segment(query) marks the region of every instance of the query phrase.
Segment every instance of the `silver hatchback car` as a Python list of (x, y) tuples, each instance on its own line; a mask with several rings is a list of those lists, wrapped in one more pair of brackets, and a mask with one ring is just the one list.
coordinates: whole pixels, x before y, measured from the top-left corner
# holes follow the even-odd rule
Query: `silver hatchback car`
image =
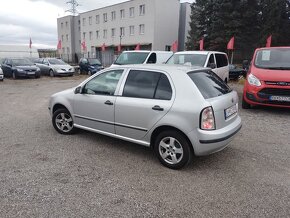
[(193, 155), (199, 156), (206, 155), (219, 151), (226, 147), (240, 129), (242, 125), (238, 112), (238, 94), (229, 88), (217, 75), (207, 68), (196, 68), (185, 66), (155, 65), (128, 65), (126, 66), (109, 68), (101, 71), (85, 80), (77, 87), (57, 93), (51, 96), (49, 106), (53, 126), (60, 134), (72, 134), (78, 128), (106, 135), (146, 146), (151, 146), (162, 164), (170, 168), (177, 169), (182, 167), (189, 163)]

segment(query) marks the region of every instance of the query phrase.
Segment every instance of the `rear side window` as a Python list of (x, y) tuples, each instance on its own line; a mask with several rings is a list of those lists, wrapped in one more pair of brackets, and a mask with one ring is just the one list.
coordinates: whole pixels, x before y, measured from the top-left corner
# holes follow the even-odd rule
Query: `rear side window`
[(188, 74), (191, 79), (195, 84), (205, 99), (213, 98), (219, 96), (229, 93), (231, 90), (230, 88), (224, 81), (213, 72), (211, 71), (203, 71), (199, 72), (189, 72)]
[(225, 54), (215, 54), (216, 60), (217, 68), (223, 67), (228, 65), (228, 60)]
[(158, 72), (147, 71), (139, 70), (131, 70), (128, 75), (127, 80), (124, 87), (123, 94), (124, 97), (130, 97), (141, 98), (154, 99), (170, 100), (172, 95), (172, 90), (169, 82), (167, 77), (165, 75)]

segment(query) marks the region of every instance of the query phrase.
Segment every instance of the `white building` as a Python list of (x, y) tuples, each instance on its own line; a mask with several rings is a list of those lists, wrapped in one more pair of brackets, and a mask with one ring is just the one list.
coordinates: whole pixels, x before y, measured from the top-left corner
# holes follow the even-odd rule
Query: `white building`
[[(142, 50), (170, 50), (173, 43), (178, 40), (179, 30), (179, 22), (180, 4), (179, 0), (131, 0), (129, 1), (105, 7), (82, 13), (77, 16), (67, 16), (58, 19), (58, 37), (62, 44), (61, 50), (63, 58), (67, 58), (71, 61), (77, 61), (76, 59), (83, 56), (88, 57), (99, 57), (105, 65), (113, 63), (114, 55), (118, 54), (118, 46), (121, 46), (121, 50), (133, 50), (139, 43)], [(105, 46), (105, 51), (102, 50), (102, 46)], [(86, 48), (83, 47), (84, 43)]]

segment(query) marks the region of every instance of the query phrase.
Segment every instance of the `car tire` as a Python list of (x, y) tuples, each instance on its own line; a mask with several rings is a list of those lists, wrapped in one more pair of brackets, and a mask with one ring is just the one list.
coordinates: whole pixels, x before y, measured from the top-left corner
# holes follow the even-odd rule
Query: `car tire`
[(156, 138), (154, 144), (154, 151), (158, 158), (161, 163), (165, 166), (172, 169), (179, 169), (185, 166), (191, 161), (192, 157), (192, 152), (190, 147), (191, 145), (188, 141), (186, 137), (184, 135), (177, 131), (172, 130), (168, 130), (160, 133)]
[(56, 110), (53, 114), (52, 119), (52, 123), (55, 130), (61, 134), (67, 135), (75, 133), (76, 129), (73, 125), (74, 124), (73, 119), (71, 115), (67, 109), (63, 108)]
[(250, 109), (251, 108), (251, 104), (247, 103), (244, 98), (243, 96), (242, 101), (242, 108), (245, 109)]
[(54, 77), (55, 76), (53, 70), (50, 70), (49, 73), (50, 77)]
[(17, 76), (15, 72), (12, 72), (12, 77), (13, 79), (17, 79)]

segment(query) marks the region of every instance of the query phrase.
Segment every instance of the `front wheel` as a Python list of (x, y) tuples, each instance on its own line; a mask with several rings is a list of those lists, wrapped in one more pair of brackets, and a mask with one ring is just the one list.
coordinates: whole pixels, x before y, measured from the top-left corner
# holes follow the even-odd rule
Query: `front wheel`
[(12, 73), (12, 78), (15, 79), (17, 79), (17, 76), (15, 72)]
[(67, 134), (65, 135), (72, 134), (75, 132), (75, 128), (73, 125), (73, 120), (71, 115), (67, 109), (62, 108), (57, 110), (56, 110), (53, 115), (52, 120), (53, 125), (56, 130), (57, 131), (61, 134)]
[(154, 144), (154, 151), (158, 158), (161, 163), (165, 166), (172, 169), (179, 169), (183, 167), (188, 164), (191, 160), (192, 156), (192, 153), (190, 147), (191, 146), (187, 139), (180, 133), (176, 131), (170, 130), (162, 132), (157, 136), (157, 137)]
[(50, 70), (49, 73), (50, 77), (54, 77), (54, 73), (53, 70)]

